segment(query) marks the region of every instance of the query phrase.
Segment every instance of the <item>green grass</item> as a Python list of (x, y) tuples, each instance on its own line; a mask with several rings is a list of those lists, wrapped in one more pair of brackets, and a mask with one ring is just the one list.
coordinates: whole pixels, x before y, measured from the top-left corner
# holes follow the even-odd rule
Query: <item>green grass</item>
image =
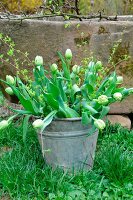
[[(20, 120), (10, 126), (8, 130), (0, 132), (0, 198), (1, 200), (4, 194), (6, 200), (8, 196), (14, 200), (41, 200), (45, 199), (60, 200), (102, 200), (129, 200), (133, 199), (132, 195), (133, 193), (133, 164), (132, 160), (133, 140), (133, 132), (123, 128), (118, 125), (114, 126), (108, 126), (104, 132), (99, 137), (95, 162), (93, 171), (80, 171), (77, 175), (65, 173), (60, 169), (53, 170), (44, 163), (36, 134), (33, 129), (29, 127), (26, 143), (23, 143), (22, 132), (22, 126)], [(2, 153), (3, 147), (6, 147), (7, 151), (3, 152)]]
[(4, 98), (2, 92), (0, 90), (0, 105), (3, 105), (4, 103)]

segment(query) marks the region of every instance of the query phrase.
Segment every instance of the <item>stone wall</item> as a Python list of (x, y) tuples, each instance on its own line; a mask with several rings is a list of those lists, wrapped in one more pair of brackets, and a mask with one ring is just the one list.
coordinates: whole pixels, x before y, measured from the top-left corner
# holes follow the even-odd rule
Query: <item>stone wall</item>
[(131, 0), (81, 0), (79, 1), (80, 7), (81, 12), (82, 12), (87, 14), (91, 12), (95, 13), (104, 9), (104, 13), (108, 15), (124, 15), (133, 14), (133, 1)]
[[(79, 3), (79, 8), (81, 13), (84, 14), (93, 13), (91, 12), (96, 13), (100, 10), (100, 11), (104, 10), (104, 13), (108, 15), (124, 15), (133, 14), (133, 1), (131, 0), (80, 0)], [(20, 0), (22, 1), (14, 0), (1, 0), (0, 10), (3, 11), (1, 10), (5, 11), (5, 9), (13, 13), (23, 13), (21, 12), (28, 13), (35, 13), (35, 12), (40, 10), (39, 8), (42, 3), (46, 1), (38, 0)], [(63, 2), (70, 2), (71, 5), (74, 5), (74, 1), (70, 0), (66, 0), (68, 1), (63, 0)], [(60, 4), (61, 2), (61, 0), (60, 0)]]
[[(36, 55), (40, 55), (44, 57), (44, 60), (47, 65), (50, 63), (58, 61), (58, 58), (56, 54), (57, 51), (64, 53), (67, 48), (70, 48), (73, 52), (74, 57), (73, 61), (80, 63), (83, 57), (87, 57), (92, 53), (99, 59), (100, 59), (106, 64), (108, 61), (109, 55), (114, 44), (114, 43), (120, 39), (122, 39), (122, 43), (120, 46), (119, 50), (115, 59), (121, 58), (125, 53), (132, 57), (129, 61), (119, 65), (118, 70), (119, 75), (123, 75), (124, 79), (124, 84), (128, 87), (133, 86), (133, 19), (131, 16), (129, 21), (124, 17), (117, 21), (100, 21), (96, 20), (84, 21), (80, 22), (78, 21), (74, 21), (70, 22), (70, 27), (65, 28), (65, 24), (69, 22), (58, 21), (38, 20), (26, 20), (22, 22), (18, 21), (0, 20), (0, 32), (8, 35), (16, 42), (16, 47), (22, 51), (28, 51), (30, 54), (30, 58), (33, 60)], [(119, 114), (127, 114), (133, 112), (133, 97), (131, 96), (121, 103), (122, 104), (116, 103), (111, 106), (111, 113)], [(8, 66), (4, 66), (0, 65), (0, 77), (4, 78), (6, 74), (13, 74), (15, 73), (14, 69)], [(77, 28), (77, 24), (80, 24), (79, 28)], [(86, 45), (82, 44), (85, 40)], [(0, 47), (0, 51), (3, 49)], [(30, 71), (33, 69), (29, 69)]]

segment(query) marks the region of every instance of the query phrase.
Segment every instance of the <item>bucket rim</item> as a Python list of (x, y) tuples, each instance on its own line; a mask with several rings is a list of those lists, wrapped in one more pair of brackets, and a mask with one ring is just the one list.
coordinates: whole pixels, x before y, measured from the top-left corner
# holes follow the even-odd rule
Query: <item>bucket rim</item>
[(52, 121), (81, 121), (82, 118), (81, 117), (78, 117), (74, 118), (56, 118)]

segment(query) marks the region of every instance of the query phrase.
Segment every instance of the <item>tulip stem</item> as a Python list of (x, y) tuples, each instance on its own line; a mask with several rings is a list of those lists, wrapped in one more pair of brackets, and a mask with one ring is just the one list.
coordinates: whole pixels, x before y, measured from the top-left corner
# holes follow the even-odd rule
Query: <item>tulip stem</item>
[(90, 116), (95, 122), (96, 118), (94, 118), (91, 114)]
[(8, 120), (9, 123), (20, 114), (16, 114), (16, 115), (10, 117)]

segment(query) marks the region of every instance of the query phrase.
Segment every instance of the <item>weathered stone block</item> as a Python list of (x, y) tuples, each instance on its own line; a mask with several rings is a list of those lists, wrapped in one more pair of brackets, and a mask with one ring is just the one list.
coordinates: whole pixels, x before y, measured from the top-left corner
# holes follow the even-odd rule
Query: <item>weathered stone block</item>
[(131, 129), (131, 121), (127, 116), (117, 115), (107, 115), (106, 119), (108, 119), (111, 123), (112, 124), (117, 124), (115, 123), (119, 124), (118, 123), (122, 126), (126, 128)]

